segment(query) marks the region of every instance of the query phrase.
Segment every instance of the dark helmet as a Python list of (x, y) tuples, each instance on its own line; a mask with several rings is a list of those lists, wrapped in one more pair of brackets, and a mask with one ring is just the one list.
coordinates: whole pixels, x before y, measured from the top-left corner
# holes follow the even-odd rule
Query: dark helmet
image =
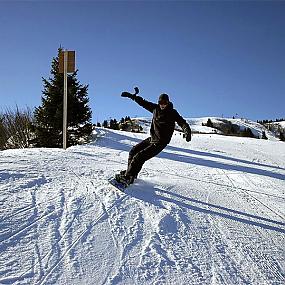
[(159, 98), (158, 102), (159, 104), (164, 103), (165, 104), (169, 103), (169, 96), (166, 94), (164, 93), (160, 95)]

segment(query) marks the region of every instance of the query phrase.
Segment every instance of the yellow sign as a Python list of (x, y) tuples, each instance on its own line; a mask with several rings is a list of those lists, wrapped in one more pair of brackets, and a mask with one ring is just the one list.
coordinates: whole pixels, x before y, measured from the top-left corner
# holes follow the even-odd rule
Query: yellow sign
[(59, 54), (59, 73), (64, 73), (64, 53), (67, 53), (67, 73), (71, 73), (75, 72), (75, 51), (61, 51)]

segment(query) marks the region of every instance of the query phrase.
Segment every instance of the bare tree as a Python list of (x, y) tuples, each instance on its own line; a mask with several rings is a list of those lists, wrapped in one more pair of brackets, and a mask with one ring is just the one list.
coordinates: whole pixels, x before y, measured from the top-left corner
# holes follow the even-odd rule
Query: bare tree
[(15, 148), (26, 148), (30, 146), (30, 142), (32, 137), (32, 135), (30, 127), (33, 120), (33, 115), (32, 111), (28, 108), (25, 110), (19, 110), (18, 105), (14, 111), (10, 108), (6, 108), (0, 115), (0, 150)]

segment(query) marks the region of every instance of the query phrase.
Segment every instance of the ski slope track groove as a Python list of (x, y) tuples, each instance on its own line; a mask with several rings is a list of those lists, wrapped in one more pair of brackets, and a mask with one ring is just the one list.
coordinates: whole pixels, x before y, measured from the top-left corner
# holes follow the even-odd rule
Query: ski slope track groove
[(137, 134), (98, 128), (90, 144), (71, 147), (66, 150), (45, 148), (0, 151), (0, 284), (67, 284), (106, 284), (110, 285), (121, 284), (171, 284), (179, 285), (260, 284), (285, 285), (285, 144), (281, 142), (223, 136), (212, 134), (195, 134), (190, 144), (183, 140), (182, 136), (175, 132), (169, 146), (158, 156), (146, 162), (137, 180), (123, 193), (109, 183), (108, 179), (127, 166), (128, 153), (133, 145), (146, 138), (147, 134)]

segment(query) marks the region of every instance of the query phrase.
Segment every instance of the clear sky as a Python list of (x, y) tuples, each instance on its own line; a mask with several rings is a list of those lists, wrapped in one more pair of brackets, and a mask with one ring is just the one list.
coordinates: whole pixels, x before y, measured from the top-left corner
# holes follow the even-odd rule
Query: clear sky
[(26, 106), (33, 107), (40, 105), (43, 86), (41, 78), (50, 76), (51, 62), (60, 45), (67, 49), (76, 51), (76, 66), (79, 70), (78, 78), (82, 84), (89, 84), (89, 95), (93, 116), (93, 122), (102, 121), (111, 117), (119, 119), (125, 116), (151, 116), (149, 113), (130, 100), (120, 97), (121, 91), (133, 91), (133, 86), (139, 86), (142, 96), (151, 101), (156, 101), (160, 93), (168, 93), (176, 109), (185, 117), (219, 116), (230, 117), (236, 115), (252, 119), (273, 119), (285, 116), (285, 1), (85, 1), (0, 1), (0, 107)]

